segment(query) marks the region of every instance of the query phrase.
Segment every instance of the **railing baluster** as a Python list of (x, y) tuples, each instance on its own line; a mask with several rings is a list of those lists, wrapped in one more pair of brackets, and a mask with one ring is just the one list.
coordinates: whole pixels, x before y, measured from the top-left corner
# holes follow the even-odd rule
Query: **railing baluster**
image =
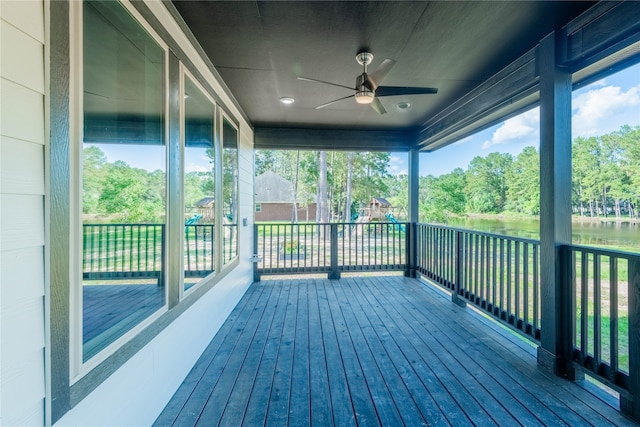
[(504, 264), (505, 262), (504, 252), (505, 248), (505, 239), (500, 238), (500, 255), (499, 260), (500, 270), (499, 274), (500, 278), (499, 283), (499, 303), (498, 310), (497, 314), (499, 318), (502, 318), (502, 313), (504, 312), (505, 302), (504, 300), (505, 296), (505, 291), (504, 287), (505, 281), (504, 282), (505, 266)]
[(532, 334), (534, 338), (538, 339), (537, 332), (539, 329), (539, 285), (540, 287), (539, 278), (539, 255), (538, 253), (539, 245), (534, 243), (533, 248), (533, 314), (533, 329)]
[(506, 288), (507, 296), (507, 307), (505, 316), (508, 323), (510, 323), (510, 315), (512, 312), (512, 289), (514, 281), (512, 275), (512, 254), (512, 241), (508, 241), (507, 244), (507, 290)]
[(497, 298), (497, 274), (498, 270), (497, 265), (497, 241), (498, 239), (494, 237), (492, 240), (493, 245), (492, 256), (492, 288), (491, 305), (490, 309), (493, 314), (496, 314)]
[(529, 311), (529, 249), (528, 251), (529, 245), (525, 243), (523, 246), (523, 263), (524, 261), (523, 270), (523, 329), (526, 333), (530, 324)]
[(582, 250), (581, 257), (581, 298), (580, 311), (581, 321), (580, 323), (581, 351), (580, 363), (585, 367), (585, 361), (588, 355), (588, 254)]
[(601, 256), (598, 254), (594, 254), (594, 263), (593, 267), (594, 279), (593, 284), (594, 288), (593, 293), (593, 300), (594, 314), (593, 319), (594, 339), (593, 346), (594, 364), (592, 368), (595, 372), (598, 372), (601, 360), (601, 306), (602, 302), (601, 293)]
[(477, 304), (477, 300), (479, 287), (479, 282), (478, 278), (479, 274), (479, 246), (480, 236), (475, 234), (474, 239), (474, 261), (473, 265), (474, 277), (473, 292), (472, 301)]
[(520, 318), (520, 258), (520, 242), (516, 241), (515, 244), (515, 286), (514, 291), (515, 303), (514, 324), (518, 329), (518, 325)]
[(609, 297), (610, 301), (609, 307), (610, 319), (610, 338), (609, 342), (610, 350), (610, 362), (611, 366), (609, 374), (609, 380), (615, 383), (617, 373), (619, 369), (618, 330), (618, 259), (612, 255), (610, 262), (610, 293)]

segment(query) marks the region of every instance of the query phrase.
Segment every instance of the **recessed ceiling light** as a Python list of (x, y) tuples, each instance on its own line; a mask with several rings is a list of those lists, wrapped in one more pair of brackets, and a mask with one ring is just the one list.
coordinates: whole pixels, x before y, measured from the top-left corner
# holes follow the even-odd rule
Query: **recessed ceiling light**
[(282, 104), (289, 105), (293, 104), (295, 101), (293, 98), (289, 97), (283, 97), (279, 99)]
[(396, 107), (401, 110), (405, 110), (409, 108), (411, 104), (403, 101), (396, 104)]

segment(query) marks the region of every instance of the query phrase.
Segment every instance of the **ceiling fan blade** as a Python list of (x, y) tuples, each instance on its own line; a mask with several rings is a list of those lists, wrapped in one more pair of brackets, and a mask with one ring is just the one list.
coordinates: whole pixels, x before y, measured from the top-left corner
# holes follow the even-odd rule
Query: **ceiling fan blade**
[(396, 61), (391, 59), (385, 59), (378, 67), (373, 73), (369, 74), (367, 82), (370, 90), (375, 90), (381, 84), (383, 80), (396, 63)]
[(374, 93), (376, 97), (392, 96), (401, 95), (408, 95), (429, 94), (433, 94), (437, 93), (438, 89), (437, 88), (421, 87), (403, 87), (383, 86), (379, 86)]
[(370, 104), (373, 109), (379, 114), (386, 114), (387, 111), (381, 102), (378, 98), (375, 98), (373, 102)]
[(343, 85), (333, 83), (320, 80), (306, 77), (302, 77), (300, 76), (296, 78), (299, 80), (304, 81), (305, 81), (321, 83), (329, 85), (343, 88), (355, 91), (355, 89), (354, 88)]
[(350, 95), (348, 96), (334, 100), (329, 102), (315, 107), (315, 109), (321, 109), (328, 106), (345, 99), (352, 98), (356, 96), (354, 95)]

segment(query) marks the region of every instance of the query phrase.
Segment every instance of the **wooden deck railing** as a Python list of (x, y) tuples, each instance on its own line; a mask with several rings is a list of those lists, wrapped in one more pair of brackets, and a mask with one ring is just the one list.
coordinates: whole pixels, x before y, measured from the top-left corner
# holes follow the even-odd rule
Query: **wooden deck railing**
[(255, 224), (254, 245), (256, 258), (255, 275), (257, 280), (261, 274), (328, 273), (331, 278), (339, 278), (340, 272), (349, 271), (380, 270), (405, 270), (407, 266), (407, 253), (406, 224), (389, 222), (372, 222), (368, 223), (273, 224)]
[[(400, 270), (406, 274), (419, 273), (451, 291), (454, 301), (471, 303), (498, 320), (515, 328), (536, 342), (544, 331), (541, 324), (540, 251), (539, 241), (433, 225), (386, 222), (365, 223), (281, 224), (256, 224), (254, 231), (255, 276), (258, 281), (261, 274), (326, 273), (336, 280), (343, 271)], [(620, 392), (622, 408), (633, 414), (633, 398), (640, 399), (640, 255), (575, 245), (561, 246), (561, 275), (571, 299), (563, 327), (571, 342), (564, 357), (581, 370), (585, 370)], [(84, 228), (83, 277), (88, 280), (135, 278), (156, 278), (161, 286), (164, 270), (165, 227), (158, 224), (86, 224)], [(190, 225), (185, 228), (185, 277), (197, 277), (214, 270), (214, 225)], [(230, 238), (222, 248), (224, 260), (236, 253), (235, 239)], [(230, 237), (237, 231), (233, 228), (228, 230)]]
[[(634, 414), (634, 399), (640, 399), (640, 255), (631, 253), (574, 245), (562, 245), (560, 271), (570, 299), (565, 319), (564, 329), (571, 342), (564, 358), (580, 370), (584, 370), (620, 393), (621, 407), (627, 414)], [(452, 292), (453, 298), (473, 304), (501, 322), (509, 324), (537, 343), (544, 330), (541, 324), (541, 309), (539, 241), (427, 224), (416, 224), (416, 271)]]
[(621, 392), (623, 411), (625, 405), (631, 405), (632, 397), (640, 398), (640, 255), (631, 253), (574, 245), (561, 246), (564, 258), (568, 260), (568, 268), (564, 275), (571, 285), (571, 310), (568, 335), (572, 338), (571, 353), (568, 359)]
[(493, 317), (514, 327), (536, 341), (540, 339), (540, 312), (539, 241), (426, 224), (417, 224), (417, 261), (416, 270), (424, 276), (450, 290), (458, 297), (482, 309)]
[(162, 285), (164, 274), (164, 244), (165, 228), (163, 224), (83, 224), (83, 280), (111, 280), (127, 278), (150, 278), (158, 280), (158, 284)]
[[(159, 285), (163, 285), (164, 274), (165, 228), (164, 224), (83, 224), (83, 280), (114, 280), (127, 278), (138, 279), (156, 279)], [(215, 270), (214, 243), (214, 224), (192, 224), (185, 226), (184, 257), (184, 277), (204, 277)], [(227, 256), (231, 258), (235, 252), (235, 239), (229, 239)]]

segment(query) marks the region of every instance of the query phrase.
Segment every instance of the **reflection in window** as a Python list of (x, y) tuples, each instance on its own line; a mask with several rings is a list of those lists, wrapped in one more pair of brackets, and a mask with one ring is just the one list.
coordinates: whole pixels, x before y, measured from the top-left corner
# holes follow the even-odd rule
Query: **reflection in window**
[(237, 256), (237, 238), (238, 210), (237, 206), (238, 202), (238, 133), (236, 128), (224, 118), (222, 130), (223, 154), (223, 258), (225, 264)]
[(190, 79), (185, 77), (184, 90), (185, 117), (184, 130), (184, 202), (185, 224), (184, 259), (184, 286), (186, 290), (215, 270), (214, 243), (215, 207), (215, 166), (214, 131), (214, 106)]
[(166, 198), (166, 157), (164, 135), (164, 52), (118, 2), (84, 2), (84, 56), (83, 71), (84, 139), (82, 149), (82, 199), (83, 245), (82, 322), (83, 362), (90, 358), (165, 305), (164, 278), (165, 274), (164, 249)]

